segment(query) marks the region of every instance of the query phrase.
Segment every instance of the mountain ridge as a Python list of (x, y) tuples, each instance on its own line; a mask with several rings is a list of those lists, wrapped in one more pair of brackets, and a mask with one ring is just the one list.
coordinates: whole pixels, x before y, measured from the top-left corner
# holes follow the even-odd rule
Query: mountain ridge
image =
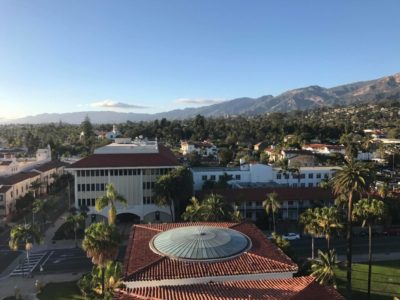
[(199, 114), (208, 117), (217, 117), (231, 115), (241, 115), (252, 116), (272, 112), (286, 112), (296, 110), (307, 110), (322, 107), (329, 107), (371, 102), (378, 102), (386, 100), (395, 100), (400, 101), (400, 72), (392, 75), (383, 77), (373, 80), (362, 81), (344, 84), (330, 88), (326, 88), (316, 85), (288, 90), (276, 96), (266, 95), (256, 98), (245, 97), (237, 98), (219, 103), (200, 107), (193, 107), (152, 114), (144, 113), (140, 113), (105, 111), (88, 111), (64, 113), (47, 113), (10, 120), (3, 121), (2, 123), (13, 124), (27, 124), (50, 123), (64, 122), (74, 124), (80, 124), (87, 115), (91, 119), (92, 123), (98, 124), (105, 123), (123, 123), (127, 121), (137, 122), (140, 121), (149, 121), (162, 118), (173, 119), (181, 119), (192, 118)]

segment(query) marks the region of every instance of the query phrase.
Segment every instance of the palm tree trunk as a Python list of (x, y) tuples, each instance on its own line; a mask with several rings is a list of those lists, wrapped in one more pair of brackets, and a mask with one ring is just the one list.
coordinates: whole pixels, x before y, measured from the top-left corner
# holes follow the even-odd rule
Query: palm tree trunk
[(312, 250), (312, 255), (311, 257), (314, 261), (315, 255), (315, 251), (314, 246), (315, 248), (314, 243), (314, 236), (312, 236), (312, 242), (311, 246)]
[(170, 207), (171, 221), (174, 222), (175, 220), (173, 212), (172, 203), (172, 202), (170, 202), (169, 209)]
[(351, 295), (352, 287), (351, 281), (352, 277), (352, 213), (353, 205), (352, 200), (353, 194), (354, 193), (350, 192), (348, 198), (348, 203), (347, 230), (347, 247), (346, 251), (347, 261), (347, 276), (346, 289), (349, 296)]
[(273, 224), (274, 232), (276, 232), (276, 228), (275, 219), (274, 212), (272, 212), (273, 220)]
[(103, 266), (102, 268), (101, 266), (102, 273), (101, 277), (102, 285), (102, 294), (104, 299), (105, 293), (105, 266)]
[(371, 281), (372, 263), (372, 228), (370, 224), (369, 227), (369, 249), (368, 266), (368, 299), (371, 299)]

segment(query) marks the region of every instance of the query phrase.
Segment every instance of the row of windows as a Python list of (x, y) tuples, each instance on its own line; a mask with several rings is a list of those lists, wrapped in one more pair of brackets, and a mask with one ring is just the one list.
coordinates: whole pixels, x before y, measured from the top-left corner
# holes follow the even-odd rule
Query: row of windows
[(105, 189), (105, 184), (103, 183), (99, 183), (95, 184), (93, 183), (91, 184), (77, 184), (77, 186), (78, 192), (83, 191), (104, 191)]
[[(216, 175), (210, 175), (209, 178), (210, 181), (216, 181)], [(241, 180), (241, 176), (242, 175), (238, 174), (234, 176), (233, 179), (237, 180)], [(206, 175), (202, 175), (202, 179), (203, 181), (207, 181), (208, 180), (208, 176)], [(218, 176), (219, 180), (223, 178), (224, 176), (225, 175), (220, 175)]]
[(143, 190), (146, 190), (153, 189), (155, 185), (155, 182), (143, 182)]
[[(277, 179), (283, 179), (281, 178), (289, 179), (290, 177), (290, 175), (288, 174), (284, 174), (278, 173), (276, 176)], [(318, 179), (322, 178), (322, 175), (321, 173), (316, 173), (315, 176)], [(308, 176), (309, 179), (313, 179), (314, 177), (314, 173), (309, 173)], [(324, 179), (328, 179), (329, 178), (329, 174), (328, 173), (324, 173), (323, 176)], [(294, 179), (298, 179), (298, 175), (294, 174), (292, 174), (292, 178)], [(305, 174), (300, 174), (300, 179), (305, 179)], [(285, 176), (282, 176), (283, 175)]]
[(153, 197), (145, 196), (143, 198), (143, 204), (154, 204), (155, 202)]
[(94, 198), (90, 198), (92, 199), (78, 199), (78, 205), (79, 207), (84, 206), (95, 206), (95, 203), (96, 199)]
[(98, 170), (78, 170), (77, 173), (77, 177), (81, 177), (108, 176), (124, 176), (141, 175), (143, 172), (143, 175), (164, 175), (168, 173), (171, 169), (169, 168), (164, 168), (160, 169), (113, 169), (107, 170), (109, 169), (102, 170), (104, 169)]

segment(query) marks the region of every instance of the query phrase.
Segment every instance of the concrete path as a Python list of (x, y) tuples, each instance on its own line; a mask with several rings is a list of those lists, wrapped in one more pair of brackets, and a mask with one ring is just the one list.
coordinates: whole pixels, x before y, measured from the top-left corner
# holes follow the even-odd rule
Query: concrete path
[[(372, 254), (372, 258), (373, 262), (382, 261), (396, 260), (400, 260), (400, 252), (388, 252), (386, 253), (378, 253)], [(363, 262), (368, 262), (368, 254), (359, 254), (357, 255), (353, 255), (352, 260), (354, 263)], [(338, 260), (343, 262), (347, 260), (345, 255), (340, 255), (339, 257), (338, 255)]]
[(20, 294), (23, 298), (21, 299), (37, 299), (36, 295), (37, 291), (35, 284), (37, 280), (44, 285), (51, 282), (63, 282), (76, 281), (82, 277), (83, 273), (72, 274), (71, 273), (67, 274), (62, 274), (40, 275), (36, 275), (32, 278), (18, 277), (10, 277), (4, 280), (0, 280), (0, 299), (2, 299), (10, 296), (14, 296), (17, 289), (19, 290)]

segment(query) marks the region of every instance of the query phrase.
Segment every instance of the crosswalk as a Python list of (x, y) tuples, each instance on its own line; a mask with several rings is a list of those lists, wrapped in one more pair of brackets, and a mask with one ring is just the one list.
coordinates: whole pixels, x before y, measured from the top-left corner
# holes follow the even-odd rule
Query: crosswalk
[(26, 257), (23, 262), (16, 267), (11, 273), (10, 276), (21, 276), (26, 275), (31, 273), (46, 255), (48, 253), (46, 251), (35, 253), (30, 254), (29, 259), (29, 263)]

